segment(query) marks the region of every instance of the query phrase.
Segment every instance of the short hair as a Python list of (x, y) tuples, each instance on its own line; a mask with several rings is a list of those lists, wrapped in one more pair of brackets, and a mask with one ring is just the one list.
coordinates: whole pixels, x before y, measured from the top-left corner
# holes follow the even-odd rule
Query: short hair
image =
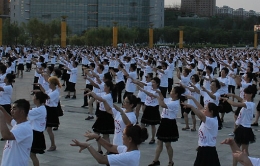
[(216, 79), (214, 79), (210, 82), (213, 83), (213, 81), (216, 85), (217, 89), (220, 89), (221, 87), (220, 82)]
[(49, 96), (41, 91), (39, 92), (35, 92), (35, 95), (36, 99), (40, 101), (40, 104), (44, 104), (45, 103), (48, 98), (49, 100)]
[(228, 74), (229, 73), (229, 69), (225, 67), (221, 69), (225, 71), (225, 74)]
[(158, 86), (158, 88), (161, 82), (159, 78), (158, 77), (155, 77), (151, 79), (154, 80), (157, 84)]
[(19, 99), (14, 102), (15, 105), (16, 103), (16, 107), (24, 111), (24, 112), (27, 118), (27, 116), (30, 108), (30, 104), (29, 101), (28, 101), (25, 99)]

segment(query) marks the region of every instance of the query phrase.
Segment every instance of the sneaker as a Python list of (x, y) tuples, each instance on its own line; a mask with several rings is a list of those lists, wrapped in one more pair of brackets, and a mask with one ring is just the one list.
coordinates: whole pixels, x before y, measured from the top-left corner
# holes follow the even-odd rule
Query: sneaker
[(84, 107), (88, 107), (88, 105), (82, 105), (81, 107), (83, 108)]
[(232, 133), (228, 134), (230, 136), (234, 136), (234, 135), (233, 131)]
[(154, 162), (148, 165), (149, 166), (159, 166), (160, 165), (160, 161), (152, 161)]
[(68, 95), (65, 96), (66, 99), (71, 97)]
[(258, 126), (258, 123), (252, 123), (251, 126)]
[(76, 98), (75, 94), (72, 98), (72, 99), (76, 99)]
[(85, 118), (85, 120), (91, 120), (95, 118), (92, 116), (87, 116), (89, 117)]

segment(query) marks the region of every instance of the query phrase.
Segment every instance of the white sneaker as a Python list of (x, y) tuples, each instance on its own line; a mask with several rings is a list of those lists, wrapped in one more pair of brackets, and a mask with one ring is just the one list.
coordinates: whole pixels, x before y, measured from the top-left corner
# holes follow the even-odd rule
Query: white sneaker
[(233, 131), (232, 133), (228, 134), (230, 136), (234, 136), (234, 135)]

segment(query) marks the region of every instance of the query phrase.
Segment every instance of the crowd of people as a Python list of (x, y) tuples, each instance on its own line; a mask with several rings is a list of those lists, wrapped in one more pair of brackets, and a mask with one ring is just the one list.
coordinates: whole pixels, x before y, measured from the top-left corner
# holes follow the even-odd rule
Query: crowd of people
[[(88, 140), (84, 143), (74, 139), (70, 146), (79, 146), (81, 151), (87, 148), (90, 153), (100, 164), (113, 165), (139, 165), (140, 157), (139, 145), (149, 138), (149, 144), (155, 144), (157, 137), (157, 144), (153, 161), (148, 166), (155, 166), (160, 165), (159, 158), (165, 144), (170, 166), (174, 165), (172, 142), (178, 141), (179, 137), (178, 125), (176, 121), (180, 110), (181, 117), (186, 122), (182, 130), (196, 132), (198, 129), (198, 141), (197, 156), (194, 162), (194, 166), (219, 166), (220, 162), (216, 148), (216, 140), (225, 120), (225, 113), (234, 112), (234, 128), (229, 135), (235, 139), (225, 139), (222, 144), (229, 144), (233, 153), (233, 166), (239, 162), (245, 165), (260, 165), (259, 160), (249, 156), (249, 144), (255, 142), (255, 136), (251, 126), (258, 126), (258, 121), (260, 114), (260, 102), (255, 104), (254, 98), (257, 93), (260, 73), (260, 52), (256, 50), (219, 49), (215, 48), (202, 49), (134, 48), (89, 47), (59, 48), (45, 47), (47, 48), (13, 47), (0, 47), (0, 105), (0, 125), (2, 140), (6, 140), (2, 161), (2, 165), (28, 165), (29, 156), (35, 166), (39, 166), (39, 161), (36, 154), (43, 154), (46, 149), (44, 130), (48, 133), (51, 144), (47, 151), (55, 151), (57, 147), (53, 130), (58, 130), (59, 124), (59, 118), (63, 113), (60, 102), (60, 93), (62, 85), (67, 92), (66, 99), (77, 100), (76, 86), (79, 73), (87, 83), (82, 92), (84, 98), (82, 107), (88, 107), (89, 115), (84, 120), (94, 120), (92, 131), (85, 134)], [(24, 71), (28, 72), (35, 70), (32, 91), (34, 108), (30, 109), (30, 105), (28, 101), (20, 99), (12, 103), (12, 95), (15, 78), (23, 77)], [(87, 142), (92, 139), (96, 139), (97, 145), (96, 149)], [(191, 113), (192, 121), (192, 129), (189, 124), (189, 113)], [(151, 137), (148, 136), (147, 126), (151, 126)], [(196, 117), (201, 121), (197, 130)], [(113, 134), (113, 142), (110, 143), (110, 134)], [(13, 157), (21, 157), (21, 160), (13, 160)], [(173, 82), (175, 74), (179, 81)], [(239, 89), (239, 94), (235, 94), (235, 88)], [(12, 125), (12, 130), (8, 129), (7, 124)], [(252, 120), (255, 113), (255, 121)], [(81, 68), (77, 65), (81, 64)]]

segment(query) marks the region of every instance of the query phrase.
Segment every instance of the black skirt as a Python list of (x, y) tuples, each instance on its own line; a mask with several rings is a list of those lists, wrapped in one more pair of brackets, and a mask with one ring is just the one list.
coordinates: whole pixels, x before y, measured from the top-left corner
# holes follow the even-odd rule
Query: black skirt
[(160, 125), (157, 131), (156, 136), (160, 141), (165, 142), (174, 142), (178, 141), (179, 136), (178, 127), (176, 123), (176, 119), (172, 119), (162, 118), (161, 121)]
[(46, 106), (47, 114), (46, 127), (57, 127), (59, 126), (59, 122), (58, 113), (57, 107), (52, 107)]
[(37, 131), (33, 130), (33, 140), (31, 149), (31, 153), (38, 154), (42, 154), (46, 152), (44, 151), (46, 148), (44, 133), (42, 132)]
[(220, 164), (218, 156), (216, 149), (216, 147), (198, 147), (197, 156), (195, 162), (194, 161), (194, 166), (220, 166)]
[(112, 115), (113, 114), (110, 114), (104, 111), (99, 111), (98, 117), (94, 124), (93, 124), (92, 128), (94, 132), (104, 134), (114, 134), (114, 130), (115, 128), (114, 123), (114, 119)]
[(18, 64), (18, 70), (24, 70), (24, 64)]
[(145, 124), (154, 125), (160, 124), (161, 119), (159, 109), (159, 105), (155, 106), (146, 106), (145, 111), (144, 109), (143, 115), (141, 119), (141, 123)]
[[(222, 113), (228, 113), (233, 111), (233, 109), (231, 105), (226, 101), (223, 102), (223, 100), (220, 100), (219, 103), (219, 108), (220, 106), (219, 112)], [(221, 97), (224, 97), (224, 95), (221, 95)]]
[(248, 145), (250, 143), (254, 143), (255, 141), (255, 136), (252, 130), (252, 128), (243, 127), (242, 125), (239, 125), (234, 132), (234, 139), (238, 145), (242, 145), (243, 144)]

